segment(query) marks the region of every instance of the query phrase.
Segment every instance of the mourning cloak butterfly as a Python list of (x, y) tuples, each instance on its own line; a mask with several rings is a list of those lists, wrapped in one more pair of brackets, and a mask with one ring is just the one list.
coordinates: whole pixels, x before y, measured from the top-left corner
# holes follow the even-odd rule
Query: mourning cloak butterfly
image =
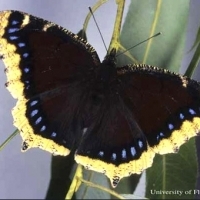
[(180, 146), (200, 131), (200, 84), (190, 79), (153, 66), (143, 65), (126, 65), (117, 69), (115, 58), (115, 48), (110, 52), (101, 64), (96, 52), (91, 45), (76, 35), (57, 25), (18, 11), (2, 11), (0, 15), (0, 52), (6, 67), (5, 71), (8, 81), (6, 85), (13, 97), (18, 99), (17, 105), (12, 112), (14, 120), (14, 124), (19, 130), (23, 139), (22, 152), (34, 147), (38, 147), (56, 155), (67, 156), (72, 148), (76, 148), (75, 160), (88, 169), (103, 173), (110, 179), (113, 187), (117, 185), (120, 179), (135, 173), (140, 173), (145, 169), (151, 166), (155, 153), (162, 154), (177, 152)]

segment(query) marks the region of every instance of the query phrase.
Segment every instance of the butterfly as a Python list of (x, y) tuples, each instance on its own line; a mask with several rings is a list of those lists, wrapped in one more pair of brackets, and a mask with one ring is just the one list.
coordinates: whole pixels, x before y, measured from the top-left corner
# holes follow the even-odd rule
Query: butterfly
[(101, 62), (94, 48), (86, 41), (75, 34), (55, 24), (19, 11), (1, 11), (0, 16), (0, 52), (2, 59), (6, 66), (5, 71), (7, 78), (6, 86), (14, 98), (18, 100), (16, 105), (12, 112), (14, 120), (14, 124), (19, 130), (23, 140), (22, 152), (34, 147), (38, 147), (55, 155), (67, 156), (71, 151), (75, 150), (74, 160), (88, 169), (103, 173), (110, 179), (112, 187), (116, 187), (121, 179), (135, 173), (139, 174), (145, 169), (151, 166), (155, 155), (178, 152), (179, 147), (200, 131), (200, 86), (198, 82), (167, 70), (143, 64), (131, 64), (119, 67), (116, 61), (116, 50), (112, 49)]

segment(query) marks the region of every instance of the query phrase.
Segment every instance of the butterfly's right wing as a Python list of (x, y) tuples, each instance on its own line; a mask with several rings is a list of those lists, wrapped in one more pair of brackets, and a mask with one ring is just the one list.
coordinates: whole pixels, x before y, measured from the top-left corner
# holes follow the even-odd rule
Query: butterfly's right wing
[(115, 187), (121, 178), (136, 173), (140, 173), (145, 169), (151, 166), (155, 153), (163, 154), (168, 153), (177, 152), (178, 148), (190, 138), (196, 135), (200, 130), (200, 84), (197, 82), (165, 70), (145, 65), (130, 65), (118, 69), (118, 76), (114, 86), (109, 88), (111, 93), (102, 105), (94, 124), (88, 128), (78, 149), (75, 158), (77, 162), (92, 170), (104, 173), (110, 178), (111, 184)]
[(161, 69), (156, 67), (145, 65), (128, 65), (118, 70), (120, 77), (120, 81), (124, 84), (124, 88), (121, 92), (120, 96), (122, 97), (124, 103), (129, 109), (134, 116), (137, 123), (140, 127), (144, 134), (150, 147), (157, 153), (162, 154), (177, 152), (180, 146), (190, 138), (197, 135), (200, 130), (200, 83), (178, 74), (172, 73), (165, 69)]

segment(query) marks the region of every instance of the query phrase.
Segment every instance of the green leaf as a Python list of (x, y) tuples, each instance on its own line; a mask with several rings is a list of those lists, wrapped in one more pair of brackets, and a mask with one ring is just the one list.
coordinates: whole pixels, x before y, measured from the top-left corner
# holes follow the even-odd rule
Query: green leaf
[[(81, 184), (81, 186), (77, 192), (76, 193), (76, 198), (79, 199), (110, 199), (111, 195), (108, 193), (104, 191), (97, 188), (95, 188), (88, 186), (85, 184)], [(87, 180), (91, 182), (92, 183), (103, 186), (107, 188), (110, 188), (110, 183), (106, 176), (105, 175), (92, 171), (91, 171), (84, 169), (83, 170), (83, 176), (84, 180)]]
[(74, 157), (71, 153), (70, 155), (66, 157), (58, 156), (52, 156), (51, 167), (51, 178), (46, 196), (45, 200), (46, 199), (65, 199), (65, 197), (69, 189), (71, 183), (70, 174), (74, 164)]
[(194, 195), (193, 191), (195, 188), (197, 173), (196, 153), (195, 141), (193, 137), (189, 142), (184, 145), (182, 145), (178, 154), (170, 154), (162, 156), (160, 155), (155, 157), (153, 166), (147, 170), (147, 179), (146, 196), (152, 199), (193, 199)]
[[(162, 32), (162, 35), (152, 39), (145, 43), (131, 50), (133, 57), (137, 59), (139, 63), (143, 63), (169, 69), (173, 71), (178, 72), (182, 58), (185, 41), (186, 27), (188, 18), (189, 0), (175, 0), (177, 1), (170, 0), (166, 1), (158, 0), (141, 0), (139, 1), (131, 1), (128, 14), (127, 14), (120, 39), (122, 44), (126, 49), (146, 39), (156, 33)], [(119, 63), (124, 66), (124, 59)], [(125, 62), (130, 63), (131, 59)]]

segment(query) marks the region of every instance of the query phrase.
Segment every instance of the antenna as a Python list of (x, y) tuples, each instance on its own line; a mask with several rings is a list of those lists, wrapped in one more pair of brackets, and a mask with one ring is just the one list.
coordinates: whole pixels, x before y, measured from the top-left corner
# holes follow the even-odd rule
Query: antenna
[(160, 32), (152, 36), (141, 42), (140, 42), (137, 44), (131, 47), (120, 53), (116, 55), (116, 57), (122, 54), (123, 54), (128, 51), (132, 49), (133, 48), (134, 48), (139, 45), (153, 38), (154, 37), (158, 36), (159, 35), (163, 33)]
[(100, 34), (102, 40), (105, 48), (107, 52), (109, 50), (107, 48), (103, 37), (99, 27), (95, 18), (92, 10), (90, 6), (89, 8), (89, 12), (90, 11), (92, 16), (94, 20), (98, 30)]

